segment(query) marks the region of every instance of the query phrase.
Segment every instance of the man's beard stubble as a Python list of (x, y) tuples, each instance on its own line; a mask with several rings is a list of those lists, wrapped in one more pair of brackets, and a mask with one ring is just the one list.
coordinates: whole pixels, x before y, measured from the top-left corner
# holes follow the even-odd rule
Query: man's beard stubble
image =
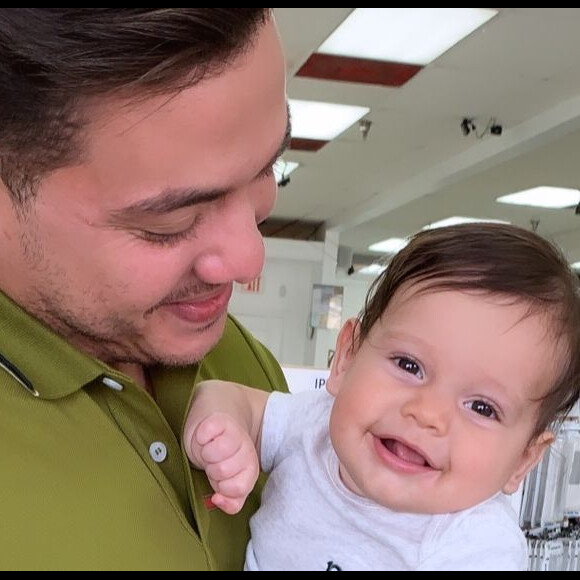
[[(148, 366), (158, 364), (177, 366), (197, 363), (213, 345), (207, 348), (206, 352), (184, 358), (169, 354), (156, 352), (147, 345), (138, 326), (118, 313), (111, 311), (101, 316), (81, 306), (78, 313), (66, 306), (77, 302), (65, 290), (73, 285), (65, 283), (68, 278), (64, 269), (47, 257), (36, 233), (35, 220), (27, 219), (27, 228), (21, 238), (21, 245), (23, 256), (29, 268), (41, 274), (45, 281), (42, 288), (31, 288), (21, 306), (69, 343), (88, 355), (111, 365), (118, 362)], [(144, 324), (160, 308), (172, 303), (184, 301), (215, 290), (216, 286), (193, 280), (185, 287), (175, 290), (155, 305), (147, 309), (142, 315)], [(104, 286), (96, 296), (90, 288), (78, 294), (84, 296), (85, 301), (92, 296), (89, 303), (107, 305), (107, 296), (119, 295), (120, 289)], [(203, 332), (215, 325), (219, 321), (213, 321), (205, 327), (197, 330)]]

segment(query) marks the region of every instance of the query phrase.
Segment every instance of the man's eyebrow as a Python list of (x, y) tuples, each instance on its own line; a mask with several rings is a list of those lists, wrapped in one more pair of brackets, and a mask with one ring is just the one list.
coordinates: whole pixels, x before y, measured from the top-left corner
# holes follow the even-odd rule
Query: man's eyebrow
[[(164, 190), (154, 197), (146, 199), (117, 210), (112, 211), (110, 215), (115, 220), (124, 219), (138, 215), (154, 214), (158, 215), (172, 212), (182, 208), (214, 201), (227, 194), (228, 190), (217, 189), (211, 190), (202, 190), (194, 188), (170, 188)], [(257, 177), (270, 168), (288, 147), (291, 140), (291, 126), (290, 117), (288, 112), (285, 134), (279, 148), (269, 162), (258, 172)]]
[(259, 173), (260, 174), (272, 167), (275, 163), (289, 147), (292, 139), (291, 132), (292, 125), (291, 124), (291, 119), (289, 110), (289, 106), (287, 109), (287, 121), (285, 133), (282, 141), (278, 149), (274, 155), (269, 161), (262, 169)]
[(111, 211), (110, 215), (113, 220), (122, 220), (130, 217), (152, 215), (159, 215), (172, 212), (182, 208), (195, 205), (215, 201), (227, 193), (223, 190), (201, 190), (193, 188), (172, 188), (164, 190), (153, 198), (146, 199), (117, 210)]

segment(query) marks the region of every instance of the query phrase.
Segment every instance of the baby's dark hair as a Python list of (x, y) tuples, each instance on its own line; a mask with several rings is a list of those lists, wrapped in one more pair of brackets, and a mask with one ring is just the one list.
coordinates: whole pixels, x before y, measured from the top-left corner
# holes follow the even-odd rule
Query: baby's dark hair
[(565, 346), (565, 361), (560, 373), (542, 399), (534, 435), (538, 435), (555, 421), (563, 419), (580, 397), (580, 297), (579, 280), (558, 248), (537, 234), (512, 225), (488, 223), (477, 223), (425, 230), (413, 236), (407, 246), (397, 254), (373, 284), (366, 299), (365, 307), (359, 316), (360, 328), (356, 348), (367, 337), (374, 324), (380, 319), (396, 292), (406, 283), (423, 283), (423, 291), (444, 290), (477, 291), (510, 298), (528, 305), (530, 314), (545, 314), (550, 322), (549, 329), (554, 337)]

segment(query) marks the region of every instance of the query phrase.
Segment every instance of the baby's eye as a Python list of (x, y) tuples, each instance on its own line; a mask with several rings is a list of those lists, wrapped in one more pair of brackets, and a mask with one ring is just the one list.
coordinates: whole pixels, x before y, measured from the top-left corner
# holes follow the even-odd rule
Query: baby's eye
[(482, 400), (476, 400), (472, 401), (468, 401), (465, 406), (472, 411), (486, 418), (498, 420), (498, 414), (495, 409), (492, 405)]
[(419, 378), (423, 378), (423, 373), (418, 363), (411, 359), (407, 357), (394, 357), (393, 359), (396, 365), (402, 370)]

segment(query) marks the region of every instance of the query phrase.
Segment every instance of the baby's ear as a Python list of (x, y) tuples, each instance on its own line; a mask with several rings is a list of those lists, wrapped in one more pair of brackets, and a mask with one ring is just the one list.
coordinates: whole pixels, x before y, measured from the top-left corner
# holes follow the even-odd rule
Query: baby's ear
[(551, 444), (555, 438), (554, 434), (550, 431), (545, 431), (532, 441), (525, 450), (523, 454), (520, 462), (516, 469), (506, 484), (504, 485), (503, 492), (507, 494), (513, 494), (518, 490), (519, 486), (525, 477), (541, 460), (546, 450)]
[(336, 345), (336, 351), (332, 361), (329, 377), (327, 381), (327, 391), (335, 397), (340, 389), (342, 376), (349, 366), (357, 347), (360, 324), (356, 318), (352, 318), (347, 320), (340, 330)]

